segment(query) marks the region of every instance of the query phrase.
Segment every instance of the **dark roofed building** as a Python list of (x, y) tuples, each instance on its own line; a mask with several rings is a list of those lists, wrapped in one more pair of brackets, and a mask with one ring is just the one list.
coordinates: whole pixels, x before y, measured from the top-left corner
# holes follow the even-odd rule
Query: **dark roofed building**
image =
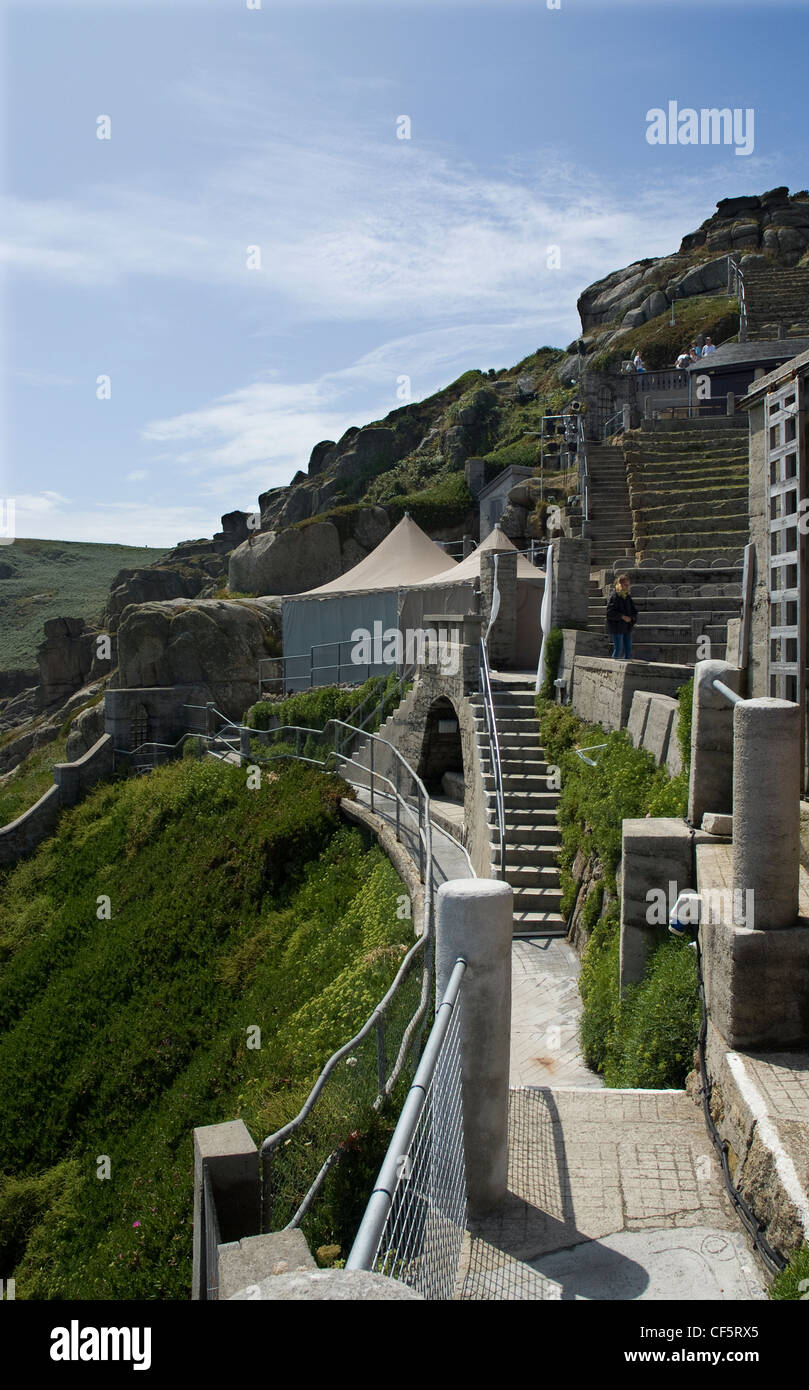
[[(726, 342), (706, 357), (701, 358), (687, 368), (691, 396), (695, 404), (726, 397), (730, 391), (738, 398), (743, 397), (754, 382), (772, 372), (785, 362), (809, 350), (809, 338), (782, 338), (765, 341)], [(708, 394), (699, 385), (699, 377), (709, 377)]]

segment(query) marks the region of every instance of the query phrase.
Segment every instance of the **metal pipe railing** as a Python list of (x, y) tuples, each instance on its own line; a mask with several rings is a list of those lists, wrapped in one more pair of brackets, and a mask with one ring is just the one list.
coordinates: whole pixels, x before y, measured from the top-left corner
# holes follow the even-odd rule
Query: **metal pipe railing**
[(407, 1160), (457, 1004), (466, 968), (466, 961), (460, 957), (454, 966), (445, 995), (439, 1007), (417, 1071), (402, 1110), (379, 1174), (346, 1264), (346, 1269), (373, 1270), (396, 1190), (403, 1181), (408, 1181)]
[(743, 697), (731, 690), (728, 686), (718, 679), (713, 679), (712, 684), (713, 688), (733, 705), (744, 702)]
[(485, 637), (480, 639), (480, 681), (483, 698), (489, 748), (489, 756), (494, 785), (499, 848), (498, 852), (500, 875), (505, 879), (505, 818), (501, 760), (491, 684), (488, 656)]

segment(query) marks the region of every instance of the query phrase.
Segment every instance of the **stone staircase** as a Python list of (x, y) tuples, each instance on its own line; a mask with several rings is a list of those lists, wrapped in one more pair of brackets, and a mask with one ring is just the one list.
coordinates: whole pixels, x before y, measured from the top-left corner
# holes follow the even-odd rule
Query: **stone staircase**
[(627, 558), (622, 534), (619, 551), (609, 566), (601, 568), (601, 559), (610, 560), (608, 549), (597, 551), (598, 563), (591, 572), (588, 630), (604, 638), (604, 655), (612, 651), (605, 627), (606, 604), (617, 572), (626, 571), (632, 581), (632, 595), (641, 610), (633, 641), (633, 659), (691, 665), (706, 652), (697, 639), (708, 637), (712, 657), (725, 656), (727, 620), (739, 616), (743, 550), (748, 539), (747, 432), (741, 423), (672, 422), (670, 428), (634, 431), (596, 453), (595, 473), (612, 478), (621, 466), (627, 483), (637, 561)]
[(658, 565), (672, 560), (684, 565), (739, 564), (749, 537), (748, 470), (748, 437), (746, 417), (742, 416), (738, 424), (722, 421), (711, 427), (705, 422), (672, 422), (669, 428), (631, 431), (621, 439), (625, 458), (637, 561)]
[(745, 273), (745, 286), (748, 326), (748, 340), (763, 341), (777, 338), (781, 330), (785, 336), (809, 336), (809, 268), (757, 270)]
[(589, 518), (584, 533), (591, 541), (591, 570), (612, 569), (615, 563), (630, 564), (634, 562), (633, 523), (627, 482), (625, 461), (621, 450), (613, 446), (590, 444), (587, 450), (587, 461), (589, 480)]
[[(539, 746), (533, 687), (503, 678), (493, 679), (492, 690), (501, 759), (505, 821), (505, 879), (514, 889), (514, 936), (546, 937), (566, 935), (566, 922), (560, 911), (561, 893), (557, 860), (562, 838), (556, 824), (559, 791), (548, 789), (548, 766), (544, 749)], [(499, 850), (494, 773), (491, 766), (483, 694), (471, 696), (483, 780), (490, 839), (493, 873), (499, 876)]]

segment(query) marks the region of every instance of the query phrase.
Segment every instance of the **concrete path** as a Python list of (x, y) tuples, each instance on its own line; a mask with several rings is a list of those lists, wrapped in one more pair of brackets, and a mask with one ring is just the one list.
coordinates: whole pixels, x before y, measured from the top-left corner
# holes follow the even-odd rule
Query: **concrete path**
[(472, 1226), (465, 1239), (457, 1296), (464, 1300), (763, 1300), (767, 1294), (725, 1193), (719, 1168), (699, 1110), (684, 1092), (621, 1091), (568, 1088), (524, 1088), (511, 1093), (509, 1194), (504, 1209), (489, 1221)]
[(579, 1041), (579, 1023), (582, 1007), (578, 986), (580, 963), (575, 951), (565, 940), (557, 938), (515, 939), (512, 950), (512, 1005), (510, 1086), (514, 1087), (531, 1086), (572, 1086), (597, 1089), (603, 1087), (602, 1079), (588, 1068), (582, 1057)]

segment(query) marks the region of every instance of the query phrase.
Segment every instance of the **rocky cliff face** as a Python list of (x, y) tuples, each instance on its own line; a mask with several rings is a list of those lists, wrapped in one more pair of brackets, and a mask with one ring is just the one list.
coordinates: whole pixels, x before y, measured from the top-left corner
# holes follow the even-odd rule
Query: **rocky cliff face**
[(717, 204), (716, 212), (694, 232), (685, 236), (677, 253), (666, 257), (637, 262), (590, 285), (578, 299), (578, 308), (584, 333), (609, 325), (615, 328), (636, 328), (666, 312), (674, 301), (728, 288), (727, 263), (720, 258), (734, 254), (744, 269), (789, 268), (809, 262), (809, 193), (802, 192), (791, 196), (785, 186), (757, 196), (726, 199)]
[(118, 631), (118, 670), (115, 683), (118, 688), (195, 686), (229, 718), (239, 719), (255, 698), (258, 662), (276, 647), (280, 632), (280, 611), (277, 602), (259, 599), (233, 601), (176, 599), (131, 606), (124, 614)]

